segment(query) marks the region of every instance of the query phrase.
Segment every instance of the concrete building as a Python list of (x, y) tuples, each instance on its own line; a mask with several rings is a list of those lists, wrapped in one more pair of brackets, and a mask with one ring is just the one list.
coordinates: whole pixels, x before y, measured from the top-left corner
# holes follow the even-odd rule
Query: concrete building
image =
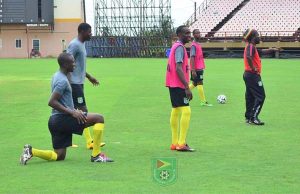
[[(10, 8), (8, 3), (5, 6), (5, 0), (0, 0), (0, 58), (29, 58), (32, 50), (39, 51), (42, 57), (54, 57), (63, 51), (72, 39), (77, 36), (77, 28), (80, 23), (84, 21), (83, 0), (55, 0), (50, 7), (48, 3), (50, 0), (46, 0), (47, 7), (44, 7), (45, 10), (49, 10), (53, 9), (52, 14), (52, 22), (47, 23), (43, 18), (43, 14), (40, 13), (43, 8), (43, 0), (31, 0), (38, 2), (38, 23), (31, 19), (27, 22), (20, 18), (20, 22), (15, 19), (9, 19), (9, 15), (5, 17), (8, 22), (3, 20), (5, 10), (1, 10), (1, 8), (6, 6), (9, 11), (18, 11), (18, 13), (23, 13), (30, 15), (36, 9), (31, 7), (26, 10), (17, 10), (19, 3), (22, 1), (28, 4), (29, 0), (14, 0), (15, 5)], [(9, 14), (15, 16), (19, 14)]]

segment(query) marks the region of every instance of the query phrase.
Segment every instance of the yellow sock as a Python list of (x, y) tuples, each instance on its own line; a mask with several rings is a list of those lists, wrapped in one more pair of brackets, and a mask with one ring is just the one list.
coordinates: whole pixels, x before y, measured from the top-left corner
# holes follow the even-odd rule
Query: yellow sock
[(180, 107), (180, 108), (182, 112), (181, 118), (180, 121), (180, 135), (178, 144), (181, 145), (187, 144), (186, 143), (186, 139), (187, 133), (189, 126), (191, 114), (191, 110), (189, 106), (184, 106), (186, 107)]
[(92, 154), (93, 157), (97, 156), (97, 155), (102, 152), (101, 151), (100, 145), (102, 141), (103, 134), (104, 128), (104, 124), (102, 123), (96, 123), (94, 126), (94, 138), (93, 142), (94, 142)]
[(179, 108), (172, 108), (170, 119), (171, 130), (172, 134), (172, 144), (174, 145), (178, 144), (178, 132), (179, 120), (179, 116), (180, 112)]
[(198, 85), (197, 88), (198, 89), (201, 102), (206, 102), (206, 98), (205, 97), (203, 85)]
[(57, 155), (54, 151), (48, 150), (40, 150), (33, 148), (32, 147), (32, 152), (33, 156), (37, 157), (50, 161), (56, 161), (57, 159)]
[(83, 136), (85, 137), (87, 145), (88, 144), (90, 144), (93, 140), (91, 136), (89, 128), (88, 127), (84, 129), (83, 132)]
[(192, 82), (189, 86), (190, 90), (193, 90), (195, 87), (193, 83)]

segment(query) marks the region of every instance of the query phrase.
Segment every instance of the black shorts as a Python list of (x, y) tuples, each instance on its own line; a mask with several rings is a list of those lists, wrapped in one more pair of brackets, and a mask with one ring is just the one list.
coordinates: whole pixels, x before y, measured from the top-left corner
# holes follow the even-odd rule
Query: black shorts
[(246, 99), (248, 94), (248, 98), (253, 99), (251, 100), (255, 101), (255, 98), (256, 99), (260, 101), (264, 101), (265, 97), (265, 92), (263, 83), (260, 75), (255, 73), (245, 71), (243, 77), (246, 87)]
[(75, 108), (79, 108), (83, 106), (86, 106), (86, 103), (84, 93), (84, 85), (82, 84), (71, 84), (72, 90), (72, 94), (74, 106)]
[(195, 79), (193, 77), (191, 72), (191, 80), (194, 84), (195, 83), (203, 82), (203, 77), (204, 71), (202, 70), (196, 70), (196, 73), (197, 75)]
[(77, 120), (78, 119), (76, 119), (70, 115), (61, 114), (58, 114), (50, 116), (48, 123), (48, 127), (52, 137), (52, 142), (54, 150), (55, 149), (59, 149), (68, 147), (72, 145), (72, 134), (75, 134), (82, 135), (85, 125), (83, 124), (79, 124)]
[(170, 97), (172, 106), (173, 108), (185, 106), (189, 106), (189, 101), (187, 97), (186, 96), (185, 90), (181, 88), (175, 87), (177, 88), (169, 88)]

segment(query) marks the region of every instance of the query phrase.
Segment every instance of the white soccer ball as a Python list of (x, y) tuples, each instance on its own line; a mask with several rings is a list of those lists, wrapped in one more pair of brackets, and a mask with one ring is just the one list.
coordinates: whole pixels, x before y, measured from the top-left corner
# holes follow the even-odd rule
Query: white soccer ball
[(221, 104), (225, 104), (226, 102), (226, 96), (222, 94), (217, 97), (217, 102)]

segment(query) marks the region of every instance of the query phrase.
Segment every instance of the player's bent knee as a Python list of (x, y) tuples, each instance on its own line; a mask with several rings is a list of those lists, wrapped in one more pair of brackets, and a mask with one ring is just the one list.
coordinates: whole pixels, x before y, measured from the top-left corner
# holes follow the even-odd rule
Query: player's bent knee
[(66, 155), (66, 152), (58, 152), (57, 155), (57, 161), (61, 161), (65, 159)]
[(60, 161), (65, 159), (66, 155), (66, 149), (56, 149), (58, 150), (54, 150), (57, 155), (57, 161)]
[(66, 155), (64, 154), (62, 155), (58, 155), (57, 157), (57, 161), (61, 161), (64, 160)]
[(103, 116), (99, 114), (95, 114), (95, 123), (104, 123), (104, 117)]

